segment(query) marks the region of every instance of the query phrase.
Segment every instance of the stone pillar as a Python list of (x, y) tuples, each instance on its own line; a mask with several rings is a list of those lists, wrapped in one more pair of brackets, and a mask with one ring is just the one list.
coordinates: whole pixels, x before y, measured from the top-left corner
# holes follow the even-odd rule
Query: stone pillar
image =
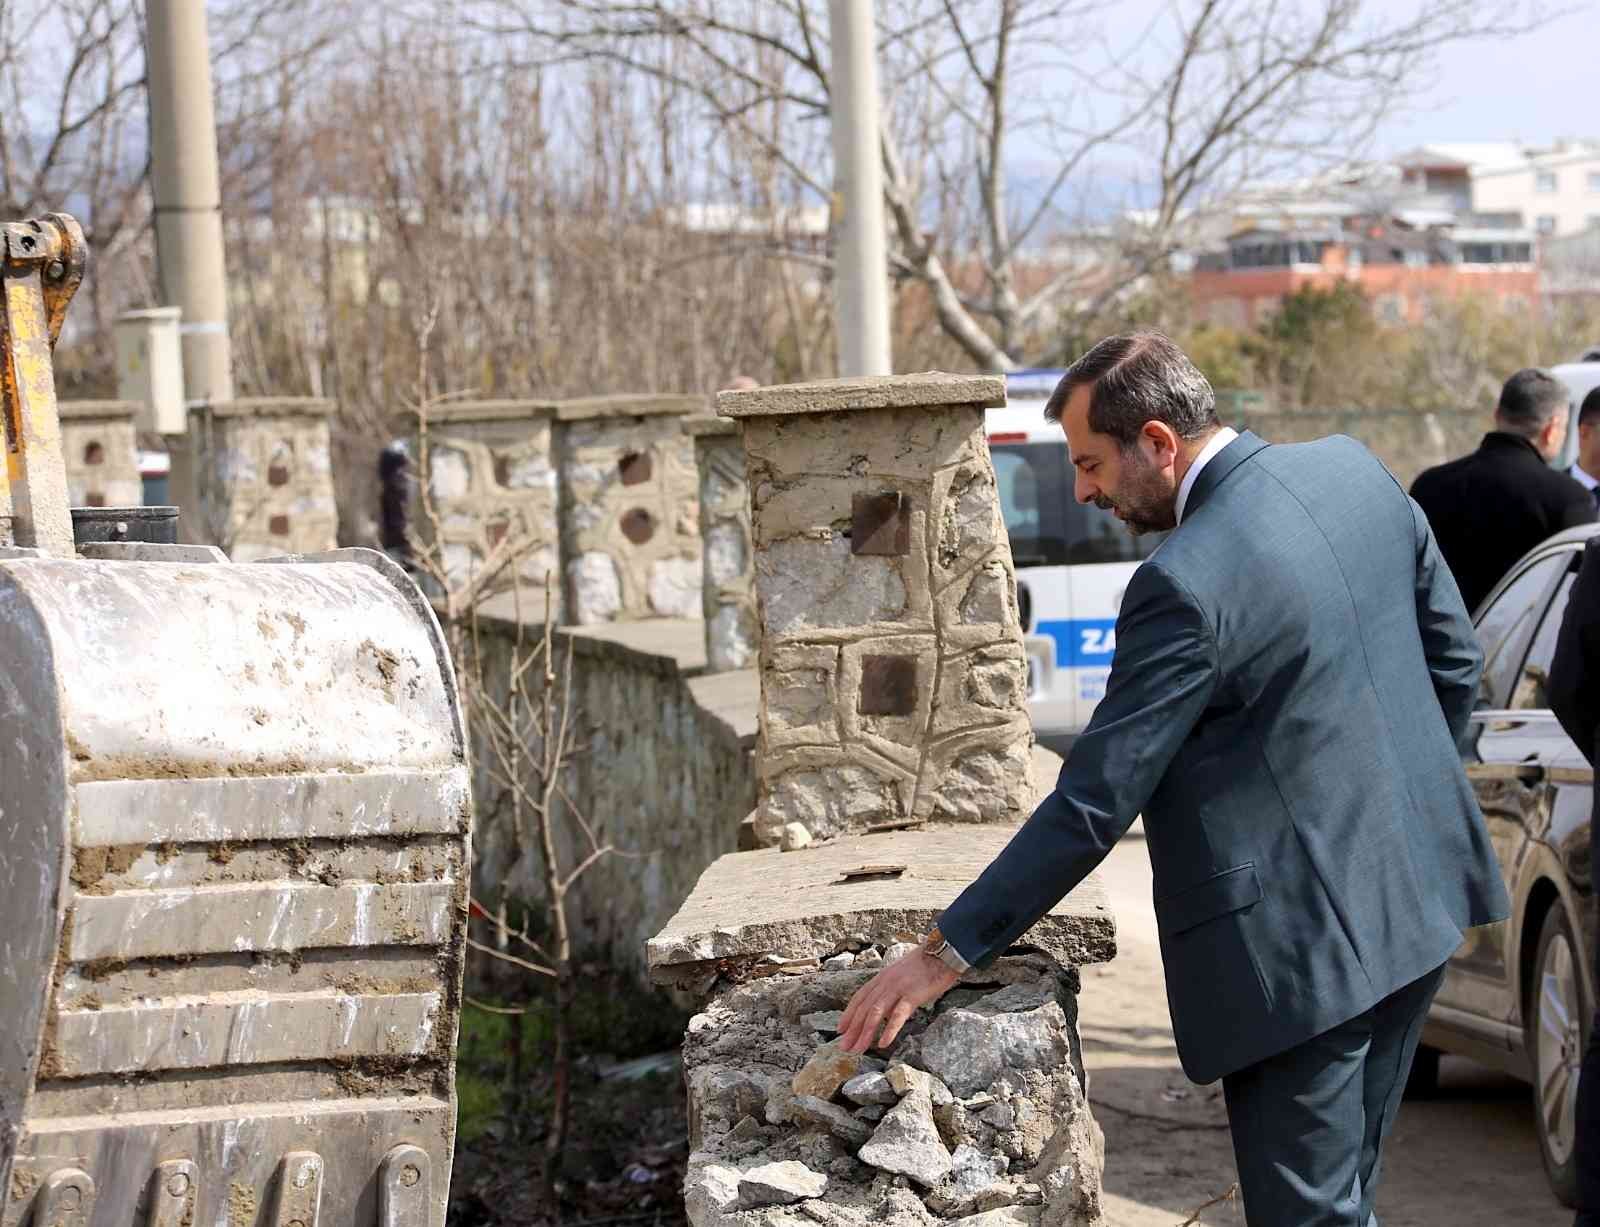
[(135, 419), (143, 406), (133, 401), (110, 400), (102, 401), (63, 401), (58, 403), (63, 457), (66, 471), (69, 505), (73, 507), (125, 507), (143, 505), (143, 488), (139, 470)]
[[(561, 620), (561, 606), (556, 473), (552, 459), (553, 403), (531, 400), (454, 402), (431, 409), (428, 416), (428, 492), (437, 525), (431, 523), (420, 501), (413, 509), (415, 533), (425, 548), (436, 545), (438, 562), (452, 588), (462, 587), (490, 561), (512, 560), (485, 588), (480, 608), (489, 613), (518, 614), (531, 621), (543, 620), (547, 578), (556, 578), (551, 596), (554, 618)], [(420, 445), (411, 450), (420, 465)]]
[(188, 433), (197, 489), (197, 516), (190, 518), (189, 531), (200, 543), (220, 545), (235, 562), (286, 554), (322, 552), (337, 547), (337, 513), (331, 469), (329, 419), (337, 408), (332, 400), (281, 397), (239, 399), (191, 408)]
[(653, 617), (699, 618), (702, 581), (701, 548), (693, 446), (681, 429), (681, 417), (705, 410), (704, 398), (675, 395), (601, 396), (557, 403), (557, 449), (560, 477), (560, 537), (565, 579), (567, 621), (582, 625)]
[(926, 931), (957, 893), (1008, 842), (1010, 827), (933, 826), (925, 830), (845, 837), (792, 854), (771, 849), (727, 855), (711, 865), (682, 910), (646, 948), (655, 980), (708, 999), (689, 1025), (684, 1047), (691, 1148), (684, 1188), (691, 1227), (938, 1227), (1094, 1227), (1101, 1222), (1102, 1136), (1087, 1102), (1078, 1025), (1079, 966), (1113, 958), (1116, 930), (1103, 891), (1092, 876), (989, 968), (971, 972), (931, 1009), (918, 1011), (890, 1051), (852, 1057), (835, 1042), (840, 1012), (853, 993), (884, 964), (911, 950), (904, 937)]
[(755, 582), (762, 625), (758, 837), (771, 844), (788, 824), (801, 823), (813, 839), (907, 821), (1005, 822), (1025, 818), (1031, 797), (1027, 774), (1032, 735), (1026, 708), (1026, 669), (1012, 563), (984, 432), (984, 408), (1005, 402), (1002, 378), (932, 373), (721, 392), (717, 412), (743, 421), (755, 549)]
[(759, 649), (760, 631), (755, 603), (749, 505), (742, 431), (737, 423), (725, 418), (698, 416), (683, 421), (684, 432), (693, 438), (699, 485), (700, 524), (704, 558), (703, 611), (708, 669), (713, 673), (753, 667)]

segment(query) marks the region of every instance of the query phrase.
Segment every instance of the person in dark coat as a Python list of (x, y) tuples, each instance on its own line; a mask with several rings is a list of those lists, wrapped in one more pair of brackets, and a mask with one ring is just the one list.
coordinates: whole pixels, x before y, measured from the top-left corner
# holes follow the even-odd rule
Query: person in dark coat
[(913, 1011), (953, 987), (964, 969), (989, 966), (1092, 870), (1142, 814), (1174, 1037), (1184, 1071), (1197, 1083), (1222, 1079), (1248, 1227), (1371, 1227), (1382, 1156), (1432, 997), (1465, 929), (1505, 918), (1509, 904), (1485, 823), (1455, 746), (1468, 724), (1484, 661), (1455, 584), (1420, 511), (1374, 455), (1348, 437), (1278, 447), (1221, 425), (1209, 383), (1169, 338), (1142, 331), (1101, 342), (1067, 371), (1046, 406), (1045, 419), (1062, 423), (1075, 469), (1075, 498), (1114, 511), (1133, 531), (1171, 534), (1130, 578), (1117, 618), (1115, 656), (1105, 694), (1049, 794), (994, 862), (945, 910), (918, 950), (887, 966), (856, 993), (838, 1025), (844, 1051), (891, 1044)]
[(411, 562), (411, 546), (409, 534), (409, 512), (412, 492), (409, 451), (405, 440), (395, 440), (380, 452), (378, 467), (380, 490), (380, 542), (383, 549), (404, 566)]
[[(1591, 764), (1595, 763), (1600, 722), (1600, 542), (1590, 542), (1570, 594), (1552, 663), (1548, 690), (1551, 707), (1562, 726)], [(1574, 1227), (1600, 1227), (1600, 1014), (1594, 1019), (1582, 1062), (1577, 1099), (1575, 1150), (1579, 1210)], [(1597, 791), (1590, 830), (1591, 873), (1600, 872), (1600, 858), (1596, 844), (1596, 818), (1600, 816), (1600, 787)]]
[(1410, 493), (1423, 510), (1469, 611), (1473, 613), (1523, 553), (1560, 530), (1596, 520), (1596, 506), (1591, 496), (1573, 477), (1549, 467), (1564, 443), (1570, 409), (1570, 395), (1564, 383), (1546, 371), (1532, 368), (1519, 371), (1505, 382), (1495, 414), (1496, 429), (1485, 436), (1477, 452), (1428, 470), (1416, 478)]

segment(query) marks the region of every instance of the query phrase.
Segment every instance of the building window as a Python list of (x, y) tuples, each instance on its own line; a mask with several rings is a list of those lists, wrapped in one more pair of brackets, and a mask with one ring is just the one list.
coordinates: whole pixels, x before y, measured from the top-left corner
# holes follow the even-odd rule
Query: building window
[(1591, 229), (1600, 228), (1600, 214), (1589, 214), (1586, 218), (1586, 228)]
[(1538, 171), (1536, 175), (1535, 190), (1542, 194), (1552, 194), (1558, 191), (1558, 179), (1556, 173), (1552, 171)]
[(1592, 193), (1600, 193), (1600, 171), (1589, 171), (1587, 177), (1588, 191)]
[(1487, 264), (1530, 263), (1532, 258), (1531, 245), (1525, 242), (1469, 242), (1461, 244), (1460, 257), (1463, 264)]
[(1549, 235), (1555, 232), (1557, 220), (1554, 215), (1545, 214), (1537, 216), (1536, 223), (1536, 230), (1542, 235)]

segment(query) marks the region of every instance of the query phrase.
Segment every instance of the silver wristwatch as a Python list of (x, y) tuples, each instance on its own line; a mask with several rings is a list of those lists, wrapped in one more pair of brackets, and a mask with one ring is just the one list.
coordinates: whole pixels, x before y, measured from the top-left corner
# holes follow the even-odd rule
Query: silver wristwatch
[(963, 974), (970, 970), (970, 965), (935, 926), (925, 937), (921, 946), (922, 952), (936, 959), (958, 974)]

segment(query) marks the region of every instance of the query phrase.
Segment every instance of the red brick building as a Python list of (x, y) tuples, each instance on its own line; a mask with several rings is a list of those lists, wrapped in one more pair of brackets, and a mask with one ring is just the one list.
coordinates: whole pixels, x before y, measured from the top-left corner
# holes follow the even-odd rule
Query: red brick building
[(1373, 303), (1378, 319), (1392, 324), (1415, 323), (1425, 317), (1430, 300), (1470, 294), (1488, 296), (1507, 310), (1527, 309), (1538, 301), (1541, 275), (1535, 262), (1534, 236), (1527, 231), (1507, 229), (1416, 231), (1385, 221), (1367, 221), (1338, 229), (1314, 230), (1252, 229), (1230, 236), (1224, 249), (1200, 256), (1191, 275), (1192, 293), (1203, 319), (1235, 327), (1253, 327), (1274, 311), (1285, 297), (1308, 286), (1326, 289), (1343, 282), (1357, 285)]

